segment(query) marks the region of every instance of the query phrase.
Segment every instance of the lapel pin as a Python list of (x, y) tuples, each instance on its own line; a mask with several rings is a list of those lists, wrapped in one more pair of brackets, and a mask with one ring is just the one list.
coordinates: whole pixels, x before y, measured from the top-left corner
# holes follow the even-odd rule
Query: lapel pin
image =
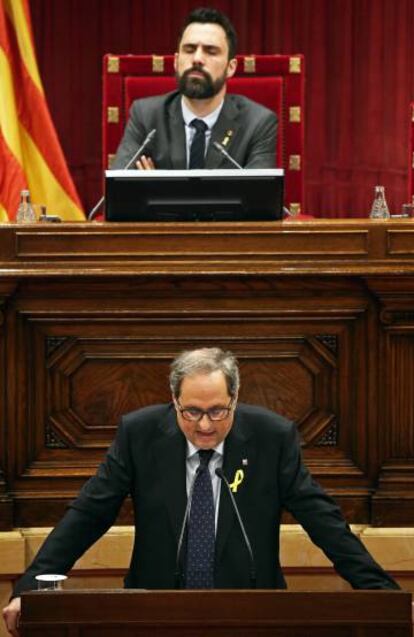
[(226, 133), (221, 143), (223, 147), (227, 146), (230, 141), (233, 134), (233, 130), (229, 129)]
[(237, 493), (238, 488), (241, 484), (243, 482), (244, 476), (244, 472), (242, 469), (238, 469), (235, 474), (233, 482), (230, 485), (230, 487), (233, 492), (233, 493)]

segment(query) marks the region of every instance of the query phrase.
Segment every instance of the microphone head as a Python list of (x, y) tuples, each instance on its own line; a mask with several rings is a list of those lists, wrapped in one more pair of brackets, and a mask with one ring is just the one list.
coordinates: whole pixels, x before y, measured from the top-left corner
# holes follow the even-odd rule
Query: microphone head
[(152, 140), (156, 133), (156, 128), (153, 128), (149, 133), (147, 137), (147, 142), (151, 141)]
[(217, 468), (215, 469), (215, 473), (220, 479), (224, 479), (224, 475), (223, 472), (221, 468)]
[(219, 152), (237, 168), (239, 169), (243, 169), (243, 168), (228, 152), (223, 146), (223, 145), (216, 141), (215, 142), (214, 140), (213, 145)]

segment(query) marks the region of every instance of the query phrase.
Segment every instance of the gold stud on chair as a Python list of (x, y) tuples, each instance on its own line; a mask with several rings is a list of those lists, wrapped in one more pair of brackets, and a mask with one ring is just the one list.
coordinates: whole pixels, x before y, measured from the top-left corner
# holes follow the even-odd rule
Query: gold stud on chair
[(107, 72), (110, 73), (119, 73), (120, 59), (116, 56), (109, 56), (107, 60)]
[(290, 155), (289, 158), (289, 170), (295, 171), (299, 171), (301, 168), (301, 156), (299, 155)]
[(254, 56), (245, 56), (243, 60), (243, 67), (244, 73), (248, 74), (257, 72), (256, 71), (256, 60)]
[(291, 56), (289, 60), (289, 72), (292, 73), (301, 73), (301, 58), (297, 56)]
[(154, 55), (152, 57), (152, 72), (155, 73), (163, 73), (164, 71), (165, 66), (164, 61), (164, 56), (160, 56)]
[(110, 123), (119, 123), (119, 108), (117, 107), (108, 107), (107, 110), (107, 122)]

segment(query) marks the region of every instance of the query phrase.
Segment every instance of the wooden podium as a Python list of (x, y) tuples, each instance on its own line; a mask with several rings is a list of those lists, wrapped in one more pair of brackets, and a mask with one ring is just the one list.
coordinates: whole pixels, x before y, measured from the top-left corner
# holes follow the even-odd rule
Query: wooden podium
[(312, 593), (265, 590), (162, 591), (112, 590), (100, 591), (30, 592), (22, 595), (22, 637), (130, 637), (153, 635), (155, 637), (202, 637), (212, 635), (216, 637), (254, 637), (270, 635), (274, 637), (407, 637), (411, 636), (411, 594), (398, 591), (364, 591), (333, 593)]

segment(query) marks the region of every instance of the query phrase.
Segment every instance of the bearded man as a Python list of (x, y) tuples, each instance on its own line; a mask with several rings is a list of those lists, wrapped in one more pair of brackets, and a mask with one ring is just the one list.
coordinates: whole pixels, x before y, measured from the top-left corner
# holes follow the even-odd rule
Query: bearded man
[(178, 89), (168, 94), (135, 100), (131, 106), (130, 117), (112, 167), (116, 169), (124, 167), (153, 129), (157, 132), (135, 165), (137, 169), (195, 169), (234, 168), (231, 162), (214, 146), (214, 142), (224, 145), (230, 156), (244, 168), (275, 168), (276, 114), (251, 100), (239, 95), (227, 93), (227, 80), (235, 74), (237, 65), (236, 54), (237, 35), (227, 16), (215, 9), (200, 8), (194, 10), (187, 16), (180, 34), (174, 63)]

